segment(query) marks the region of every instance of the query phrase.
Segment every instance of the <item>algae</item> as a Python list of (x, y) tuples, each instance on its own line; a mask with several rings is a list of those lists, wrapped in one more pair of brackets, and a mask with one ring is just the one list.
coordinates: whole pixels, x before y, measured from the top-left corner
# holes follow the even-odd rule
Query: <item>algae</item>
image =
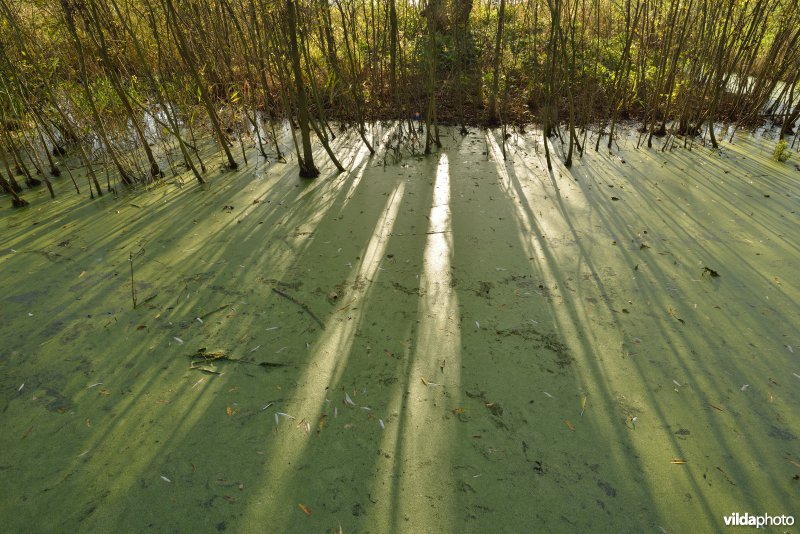
[[(474, 130), (464, 138), (449, 130), (441, 153), (388, 167), (345, 134), (336, 141), (349, 171), (339, 174), (327, 166), (315, 182), (297, 179), (297, 167), (253, 159), (238, 172), (210, 173), (207, 187), (174, 184), (90, 202), (70, 195), (66, 183), (58, 183), (56, 204), (37, 192), (26, 210), (0, 209), (2, 289), (0, 297), (1, 520), (8, 532), (97, 532), (122, 527), (135, 531), (332, 532), (716, 531), (733, 511), (776, 514), (797, 512), (800, 415), (800, 313), (797, 172), (772, 161), (769, 138), (740, 135), (723, 149), (636, 150), (632, 138), (619, 139), (622, 155), (588, 152), (571, 167), (547, 171), (538, 134), (511, 135), (503, 162), (497, 132)], [(132, 307), (129, 258), (143, 249), (134, 266), (139, 305)]]

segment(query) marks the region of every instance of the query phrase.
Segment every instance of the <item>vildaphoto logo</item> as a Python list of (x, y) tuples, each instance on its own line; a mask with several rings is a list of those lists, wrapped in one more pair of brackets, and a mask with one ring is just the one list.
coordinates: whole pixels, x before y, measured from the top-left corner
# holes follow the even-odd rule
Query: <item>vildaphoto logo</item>
[(749, 526), (759, 528), (773, 526), (793, 526), (795, 521), (793, 516), (789, 515), (778, 515), (772, 516), (768, 514), (754, 515), (747, 513), (741, 514), (737, 512), (723, 517), (726, 526)]

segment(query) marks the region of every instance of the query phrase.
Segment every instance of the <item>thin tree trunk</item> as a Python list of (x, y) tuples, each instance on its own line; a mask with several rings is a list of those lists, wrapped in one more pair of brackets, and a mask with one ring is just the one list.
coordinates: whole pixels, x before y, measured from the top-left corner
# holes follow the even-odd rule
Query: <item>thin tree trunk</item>
[(497, 97), (499, 86), (500, 69), (502, 54), (502, 42), (504, 26), (506, 1), (500, 0), (498, 11), (498, 21), (497, 30), (495, 36), (495, 42), (492, 69), (492, 84), (489, 95), (489, 100), (487, 121), (489, 126), (493, 127), (498, 125), (497, 102)]
[(172, 0), (164, 0), (168, 11), (167, 24), (170, 28), (171, 32), (176, 39), (176, 48), (186, 64), (190, 75), (197, 86), (201, 101), (206, 110), (220, 146), (223, 150), (228, 162), (228, 167), (232, 170), (238, 169), (238, 164), (233, 157), (229, 147), (228, 142), (222, 130), (218, 116), (215, 110), (206, 86), (200, 74), (191, 51), (181, 28), (179, 28), (180, 23), (177, 19), (177, 13), (174, 7)]
[(314, 178), (320, 175), (313, 161), (313, 151), (311, 143), (309, 121), (308, 100), (301, 68), (300, 53), (298, 43), (297, 16), (295, 0), (286, 0), (290, 60), (294, 76), (295, 87), (297, 95), (298, 120), (301, 133), (301, 139), (303, 154), (299, 161), (299, 173), (302, 178)]
[(74, 17), (73, 8), (69, 0), (61, 0), (61, 3), (68, 29), (74, 41), (82, 83), (87, 101), (94, 121), (97, 127), (100, 141), (105, 145), (108, 154), (119, 173), (122, 181), (127, 185), (132, 185), (135, 180), (122, 165), (110, 141), (103, 122), (100, 116), (95, 103), (94, 97), (89, 86), (89, 81), (84, 50), (74, 22)]

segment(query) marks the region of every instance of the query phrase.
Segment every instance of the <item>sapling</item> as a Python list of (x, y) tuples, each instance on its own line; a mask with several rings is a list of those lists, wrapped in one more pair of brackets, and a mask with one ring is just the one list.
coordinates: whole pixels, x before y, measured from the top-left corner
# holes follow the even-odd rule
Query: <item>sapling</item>
[[(134, 310), (137, 304), (137, 299), (134, 281), (134, 260), (143, 254), (145, 250), (144, 248), (140, 248), (140, 249), (137, 253), (129, 252), (129, 257), (131, 276), (131, 293)], [(150, 299), (146, 299), (146, 301)]]

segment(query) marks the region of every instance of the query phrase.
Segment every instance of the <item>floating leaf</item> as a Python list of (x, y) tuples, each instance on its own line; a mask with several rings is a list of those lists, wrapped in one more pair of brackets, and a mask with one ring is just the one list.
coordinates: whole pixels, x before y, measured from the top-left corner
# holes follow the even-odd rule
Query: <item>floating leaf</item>
[(312, 515), (312, 511), (310, 507), (304, 504), (301, 503), (297, 506), (309, 517), (313, 516)]

